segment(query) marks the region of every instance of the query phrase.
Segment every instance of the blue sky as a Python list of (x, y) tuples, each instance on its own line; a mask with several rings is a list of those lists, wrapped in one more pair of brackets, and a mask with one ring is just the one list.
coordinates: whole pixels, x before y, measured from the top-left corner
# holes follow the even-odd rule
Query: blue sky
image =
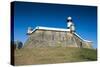
[(76, 5), (78, 6), (73, 5), (69, 5), (59, 4), (61, 5), (55, 4), (48, 4), (44, 3), (46, 4), (39, 3), (23, 2), (15, 2), (14, 7), (14, 40), (19, 40), (23, 42), (23, 43), (27, 40), (28, 36), (26, 35), (27, 31), (28, 26), (29, 27), (33, 27), (33, 29), (37, 26), (56, 27), (54, 28), (67, 28), (66, 19), (69, 16), (71, 16), (76, 27), (76, 33), (80, 35), (83, 38), (87, 40), (89, 40), (93, 41), (93, 47), (96, 48), (97, 48), (97, 7), (95, 6), (82, 6)]

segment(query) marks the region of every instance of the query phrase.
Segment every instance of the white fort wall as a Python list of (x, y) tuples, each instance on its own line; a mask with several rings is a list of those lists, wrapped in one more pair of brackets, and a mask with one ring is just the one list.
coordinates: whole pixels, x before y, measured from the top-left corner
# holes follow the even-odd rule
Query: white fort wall
[(79, 37), (80, 36), (75, 33), (74, 34), (70, 34), (68, 29), (53, 28), (41, 27), (36, 27), (35, 29), (30, 32), (32, 33), (28, 33), (29, 38), (28, 39), (25, 44), (25, 46), (30, 48), (37, 47), (52, 47), (50, 46), (55, 47), (71, 47), (86, 48), (92, 48), (92, 42), (83, 40), (83, 39)]

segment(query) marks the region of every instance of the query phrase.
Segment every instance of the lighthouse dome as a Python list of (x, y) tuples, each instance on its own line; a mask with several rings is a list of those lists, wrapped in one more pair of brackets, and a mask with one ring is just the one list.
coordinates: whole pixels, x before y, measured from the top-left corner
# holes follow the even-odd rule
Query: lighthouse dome
[(69, 16), (67, 19), (68, 20), (72, 20), (72, 17)]

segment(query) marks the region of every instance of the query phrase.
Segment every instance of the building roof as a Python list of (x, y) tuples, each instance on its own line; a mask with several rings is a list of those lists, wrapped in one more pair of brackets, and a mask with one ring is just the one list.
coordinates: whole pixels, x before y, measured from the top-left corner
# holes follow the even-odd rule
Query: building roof
[(91, 42), (93, 41), (86, 40), (84, 39), (76, 33), (73, 33), (82, 40), (86, 42)]
[[(48, 27), (38, 26), (31, 31), (29, 32), (31, 33), (26, 32), (29, 34), (31, 34), (37, 30), (46, 30), (59, 31), (70, 31), (70, 29), (58, 28)], [(93, 42), (91, 41), (85, 40), (80, 36), (76, 33), (73, 34), (75, 35), (82, 40), (86, 42)]]
[(31, 34), (35, 31), (38, 30), (46, 30), (59, 31), (70, 31), (70, 29), (57, 28), (49, 27), (38, 26), (36, 27), (31, 31), (26, 33)]
[(37, 26), (35, 29), (47, 30), (51, 30), (58, 31), (70, 31), (70, 29), (58, 28), (49, 27)]

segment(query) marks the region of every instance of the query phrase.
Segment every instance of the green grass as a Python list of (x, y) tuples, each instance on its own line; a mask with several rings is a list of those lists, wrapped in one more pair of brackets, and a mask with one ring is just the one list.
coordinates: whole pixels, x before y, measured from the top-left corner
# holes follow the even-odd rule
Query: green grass
[(89, 61), (93, 61), (97, 60), (97, 51), (93, 49), (89, 49), (81, 48), (82, 49), (78, 48), (71, 48), (57, 47), (48, 47), (46, 48), (28, 48), (16, 49), (15, 52), (15, 65), (20, 65), (35, 64), (42, 64), (57, 63), (61, 63), (70, 62), (74, 62)]

